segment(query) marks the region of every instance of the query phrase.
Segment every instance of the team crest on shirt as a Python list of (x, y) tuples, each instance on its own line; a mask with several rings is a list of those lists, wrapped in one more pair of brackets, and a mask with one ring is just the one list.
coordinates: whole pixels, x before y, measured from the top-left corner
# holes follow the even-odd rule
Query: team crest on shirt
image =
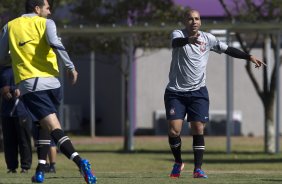
[(173, 108), (171, 108), (169, 112), (170, 115), (175, 115), (175, 109)]
[(206, 43), (205, 42), (201, 42), (200, 46), (200, 50), (201, 52), (205, 52), (206, 50)]

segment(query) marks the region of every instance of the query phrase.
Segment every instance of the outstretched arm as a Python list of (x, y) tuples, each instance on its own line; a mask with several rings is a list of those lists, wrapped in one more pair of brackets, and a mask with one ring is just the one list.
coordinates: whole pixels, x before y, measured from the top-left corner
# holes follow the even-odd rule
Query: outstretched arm
[(262, 65), (266, 66), (267, 65), (263, 62), (259, 60), (254, 56), (248, 54), (236, 48), (232, 47), (229, 46), (225, 52), (225, 54), (229, 55), (229, 56), (241, 59), (245, 59), (250, 61), (254, 63), (255, 64), (255, 68), (258, 68), (262, 66)]

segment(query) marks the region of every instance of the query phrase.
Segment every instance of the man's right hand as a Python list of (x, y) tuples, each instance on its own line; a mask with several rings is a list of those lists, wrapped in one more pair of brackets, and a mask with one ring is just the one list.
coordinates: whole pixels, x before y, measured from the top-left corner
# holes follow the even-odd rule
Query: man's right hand
[(196, 45), (199, 44), (201, 44), (201, 41), (198, 39), (200, 35), (199, 32), (197, 35), (188, 37), (188, 43)]

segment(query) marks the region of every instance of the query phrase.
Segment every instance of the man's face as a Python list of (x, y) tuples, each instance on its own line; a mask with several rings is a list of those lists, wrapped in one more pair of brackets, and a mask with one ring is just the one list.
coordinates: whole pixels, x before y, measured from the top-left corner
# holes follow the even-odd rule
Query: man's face
[(36, 12), (38, 15), (38, 16), (46, 18), (51, 14), (50, 9), (50, 8), (49, 4), (47, 0), (44, 0), (44, 6), (42, 8), (38, 7), (36, 7)]
[(201, 21), (200, 17), (199, 12), (195, 11), (192, 11), (188, 14), (187, 15), (185, 19), (185, 26), (189, 33), (192, 34), (196, 34), (200, 28), (201, 26)]

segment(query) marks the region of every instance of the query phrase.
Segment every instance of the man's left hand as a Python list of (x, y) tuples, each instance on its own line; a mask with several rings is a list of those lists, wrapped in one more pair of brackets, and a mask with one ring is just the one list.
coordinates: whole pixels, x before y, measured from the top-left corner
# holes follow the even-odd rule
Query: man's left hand
[(262, 65), (267, 66), (266, 63), (263, 62), (257, 59), (253, 56), (251, 56), (250, 59), (250, 61), (254, 63), (255, 64), (255, 68), (258, 68), (262, 66)]

